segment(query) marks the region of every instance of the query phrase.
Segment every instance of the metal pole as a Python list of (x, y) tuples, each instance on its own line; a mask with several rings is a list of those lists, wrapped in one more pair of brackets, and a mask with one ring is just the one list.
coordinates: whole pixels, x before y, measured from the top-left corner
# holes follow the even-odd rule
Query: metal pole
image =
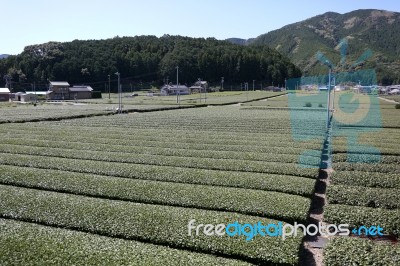
[(201, 80), (202, 79), (198, 78), (199, 86), (199, 98), (200, 96), (199, 100), (200, 98), (200, 104), (201, 102)]
[(178, 90), (179, 86), (178, 88), (179, 84), (179, 78), (178, 80), (179, 76), (178, 72), (179, 70), (179, 66), (176, 67), (177, 72), (176, 75), (177, 75), (176, 86), (177, 101), (178, 104)]
[(332, 107), (332, 111), (334, 111), (335, 98), (335, 94), (336, 88), (335, 90), (336, 85), (336, 81), (334, 76), (333, 78), (333, 84), (334, 82), (333, 87), (334, 88), (333, 92)]
[(122, 112), (122, 97), (121, 93), (122, 93), (120, 82), (120, 73), (118, 72), (114, 73), (118, 76), (118, 113), (121, 114)]
[(110, 98), (110, 75), (108, 75), (108, 79), (109, 83), (108, 85), (109, 95), (109, 100)]
[(206, 104), (207, 97), (206, 90), (207, 92), (207, 88), (205, 85), (204, 91), (204, 95), (205, 93), (204, 98), (205, 96), (204, 101)]
[(248, 102), (248, 82), (246, 82), (245, 84), (246, 96)]
[(327, 122), (326, 126), (327, 128), (329, 127), (330, 113), (330, 96), (331, 80), (331, 66), (329, 66), (329, 71), (328, 80), (329, 78), (328, 84), (328, 88), (327, 93), (328, 91), (327, 104)]
[(34, 83), (34, 87), (33, 85), (34, 89), (35, 99), (35, 103), (37, 103), (37, 97), (36, 92), (35, 81)]

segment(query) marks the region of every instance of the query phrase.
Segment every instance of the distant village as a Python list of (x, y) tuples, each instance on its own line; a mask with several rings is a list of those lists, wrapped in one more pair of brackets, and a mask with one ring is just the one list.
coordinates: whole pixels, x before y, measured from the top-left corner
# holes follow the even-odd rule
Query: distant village
[[(54, 101), (74, 100), (89, 99), (93, 98), (93, 90), (91, 86), (83, 85), (77, 85), (71, 86), (67, 81), (50, 81), (48, 91), (38, 91), (12, 92), (7, 88), (0, 88), (0, 101), (7, 102), (9, 101), (27, 103), (28, 102), (36, 102), (37, 100)], [(197, 93), (210, 92), (209, 82), (199, 80), (189, 87), (187, 85), (165, 84), (161, 87), (159, 93), (149, 93), (150, 96), (154, 96), (183, 95), (187, 95)], [(400, 85), (382, 86), (364, 86), (358, 85), (350, 87), (337, 85), (332, 88), (336, 91), (348, 91), (350, 90), (356, 93), (387, 95), (400, 95)], [(327, 87), (319, 87), (316, 85), (304, 85), (297, 88), (298, 89), (308, 91), (313, 91), (317, 90), (322, 91), (327, 90)], [(276, 92), (285, 90), (285, 88), (271, 86), (263, 87), (263, 90)]]
[(0, 88), (0, 101), (28, 102), (36, 101), (39, 99), (55, 101), (68, 100), (88, 99), (92, 98), (92, 94), (93, 90), (90, 86), (80, 85), (82, 86), (70, 86), (69, 82), (61, 81), (63, 82), (54, 81), (50, 81), (48, 91), (29, 91), (12, 93), (8, 88)]

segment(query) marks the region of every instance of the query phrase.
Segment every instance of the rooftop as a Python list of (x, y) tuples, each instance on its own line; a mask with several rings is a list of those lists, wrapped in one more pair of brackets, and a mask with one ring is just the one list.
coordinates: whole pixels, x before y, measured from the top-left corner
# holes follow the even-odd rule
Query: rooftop
[(64, 81), (50, 81), (50, 85), (53, 86), (64, 86), (69, 87), (70, 85), (68, 82)]
[(0, 93), (10, 93), (9, 89), (7, 88), (0, 88)]
[(71, 92), (91, 92), (94, 90), (90, 87), (92, 86), (72, 86), (74, 87), (70, 87), (69, 90)]

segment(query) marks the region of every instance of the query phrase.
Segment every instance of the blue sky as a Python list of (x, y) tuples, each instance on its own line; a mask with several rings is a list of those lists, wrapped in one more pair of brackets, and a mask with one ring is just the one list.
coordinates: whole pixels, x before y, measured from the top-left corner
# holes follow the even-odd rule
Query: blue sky
[(344, 13), (358, 9), (374, 8), (400, 12), (400, 2), (395, 0), (379, 1), (368, 0), (304, 1), (282, 0), (277, 1), (255, 0), (170, 0), (166, 1), (156, 0), (116, 0), (112, 1), (98, 0), (74, 0), (64, 1), (50, 0), (18, 1), (0, 0), (2, 26), (0, 46), (0, 53), (17, 54), (23, 51), (24, 46), (52, 41), (71, 41), (75, 39), (104, 39), (116, 36), (154, 35), (159, 36), (165, 34), (195, 37), (214, 37), (218, 39), (225, 39), (231, 37), (250, 38), (301, 20), (330, 11)]

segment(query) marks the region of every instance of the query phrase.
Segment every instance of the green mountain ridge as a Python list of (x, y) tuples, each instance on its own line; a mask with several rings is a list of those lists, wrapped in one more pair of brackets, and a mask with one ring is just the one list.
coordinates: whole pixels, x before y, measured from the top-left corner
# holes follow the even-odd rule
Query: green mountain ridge
[(235, 45), (226, 41), (220, 41), (213, 38), (194, 38), (165, 35), (159, 38), (152, 36), (118, 37), (104, 40), (75, 40), (71, 42), (52, 42), (27, 46), (21, 54), (13, 56), (0, 60), (0, 85), (7, 80), (11, 80), (13, 87), (17, 90), (30, 89), (32, 83), (48, 84), (48, 80), (64, 80), (74, 84), (90, 84), (95, 90), (103, 90), (109, 74), (114, 81), (115, 73), (120, 71), (122, 84), (130, 86), (134, 83), (148, 82), (152, 86), (160, 86), (165, 80), (176, 81), (176, 67), (179, 66), (179, 83), (184, 84), (191, 84), (201, 78), (219, 86), (221, 77), (225, 77), (225, 84), (235, 85), (247, 81), (256, 80), (265, 84), (284, 84), (285, 77), (301, 77), (301, 71), (286, 57), (267, 46), (243, 46)]
[[(395, 83), (400, 83), (400, 13), (381, 10), (367, 9), (369, 10), (358, 10), (343, 14), (331, 12), (316, 16), (306, 20), (285, 26), (281, 29), (275, 30), (259, 36), (252, 41), (250, 45), (267, 45), (275, 49), (284, 55), (288, 56), (296, 65), (302, 69), (305, 76), (317, 75), (326, 73), (326, 66), (321, 65), (316, 56), (317, 52), (322, 52), (331, 62), (337, 66), (336, 71), (345, 71), (371, 68), (375, 68), (378, 76), (378, 83), (385, 85)], [(339, 44), (342, 39), (348, 40), (348, 46), (345, 63), (340, 65), (341, 56)], [(355, 68), (351, 67), (368, 48), (372, 50), (373, 56)]]

